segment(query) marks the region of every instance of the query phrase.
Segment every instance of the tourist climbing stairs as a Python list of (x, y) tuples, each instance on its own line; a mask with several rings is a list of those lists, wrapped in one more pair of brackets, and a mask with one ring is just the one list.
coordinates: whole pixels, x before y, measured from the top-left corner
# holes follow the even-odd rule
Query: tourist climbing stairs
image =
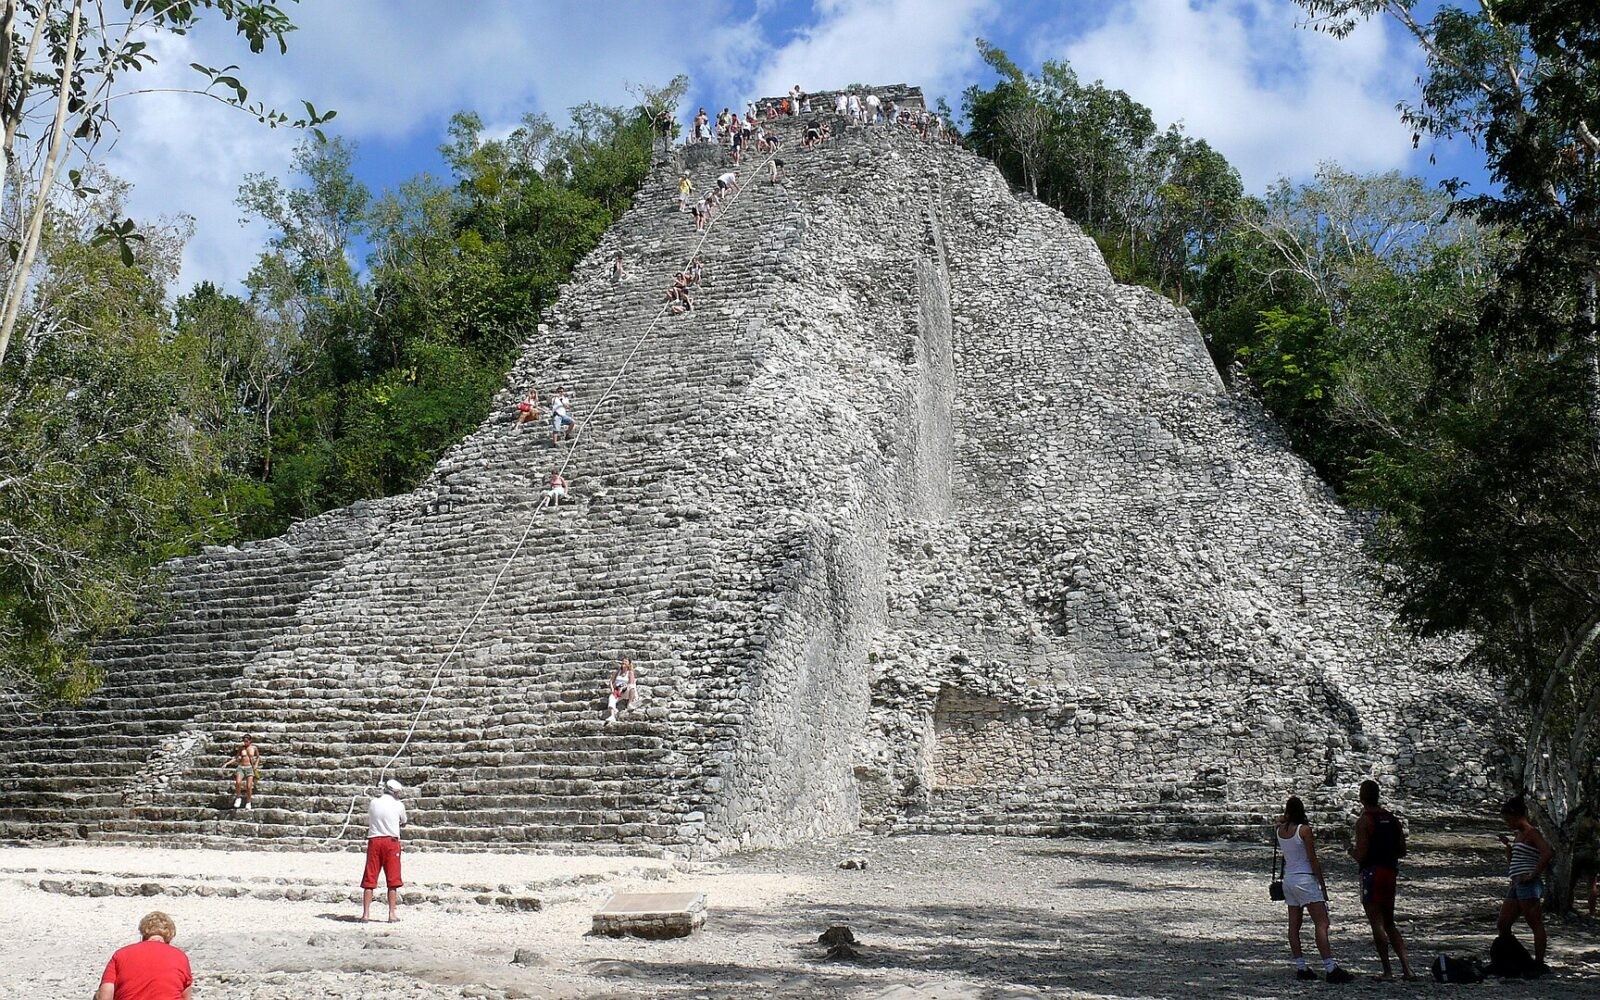
[[(676, 204), (676, 169), (652, 173), (633, 208), (585, 261), (548, 314), (484, 427), (446, 454), (425, 486), (399, 501), (412, 516), (385, 519), (369, 546), (285, 575), (268, 546), (226, 563), (227, 579), (202, 576), (170, 596), (180, 615), (146, 660), (122, 655), (104, 690), (78, 713), (43, 716), (35, 729), (7, 729), (0, 764), (8, 784), (0, 820), (18, 825), (54, 820), (101, 838), (201, 843), (248, 837), (309, 846), (363, 837), (366, 793), (381, 771), (409, 785), (412, 843), (571, 845), (625, 850), (696, 841), (719, 749), (730, 749), (736, 728), (722, 718), (743, 672), (735, 665), (762, 599), (755, 586), (729, 586), (740, 570), (712, 537), (719, 516), (707, 477), (718, 446), (711, 416), (735, 400), (754, 356), (747, 323), (802, 232), (793, 192), (756, 176), (762, 157), (746, 158), (743, 189), (719, 212), (704, 239)], [(238, 635), (238, 649), (266, 638), (266, 650), (243, 664), (212, 645), (183, 648), (182, 615), (217, 617), (263, 600), (284, 608), (278, 636)], [(529, 386), (570, 395), (580, 427), (576, 439), (552, 444), (546, 422), (515, 426), (513, 402)], [(234, 810), (229, 754), (247, 733), (262, 751), (262, 767), (251, 810)], [(642, 700), (613, 724), (604, 719), (608, 681), (621, 656), (637, 663)], [(663, 291), (696, 254), (705, 270), (688, 315), (663, 315)], [(702, 193), (725, 168), (721, 150), (696, 149), (683, 156)], [(545, 509), (541, 491), (555, 468), (572, 483), (571, 503)], [(627, 267), (614, 282), (606, 264), (620, 249)]]

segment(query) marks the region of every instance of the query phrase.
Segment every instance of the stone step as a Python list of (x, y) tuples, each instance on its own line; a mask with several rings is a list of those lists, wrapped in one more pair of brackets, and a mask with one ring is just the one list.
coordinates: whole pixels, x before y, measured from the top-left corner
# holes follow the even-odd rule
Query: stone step
[[(1251, 662), (1268, 660), (1297, 686), (1310, 676), (1295, 655), (1330, 643), (1351, 658), (1372, 629), (1317, 598), (1296, 615), (1332, 615), (1300, 636), (1273, 602), (1284, 580), (1343, 572), (1326, 540), (1344, 525), (1307, 500), (1296, 461), (1212, 388), (1191, 386), (1168, 356), (1184, 337), (1152, 300), (1115, 287), (1094, 247), (1058, 212), (1011, 197), (998, 173), (973, 155), (901, 133), (840, 124), (840, 139), (815, 150), (786, 149), (787, 185), (749, 184), (702, 239), (676, 205), (676, 169), (657, 170), (544, 313), (480, 428), (448, 451), (418, 491), (297, 524), (286, 540), (205, 553), (178, 565), (169, 616), (105, 645), (109, 684), (80, 710), (0, 728), (0, 831), (33, 816), (36, 828), (136, 842), (315, 844), (341, 825), (352, 793), (402, 748), (414, 712), (427, 708), (394, 769), (415, 784), (420, 843), (712, 847), (704, 826), (731, 782), (757, 841), (775, 821), (840, 741), (860, 738), (912, 772), (935, 727), (920, 693), (876, 691), (866, 734), (848, 732), (884, 666), (849, 660), (868, 649), (918, 660), (917, 685), (994, 686), (1071, 667), (1086, 688), (1110, 684), (1140, 728), (1126, 768), (1176, 771), (1145, 708), (1221, 692), (1223, 700), (1256, 698)], [(1241, 787), (1087, 780), (1104, 747), (1094, 742), (1050, 790), (938, 790), (922, 815), (869, 816), (880, 828), (1052, 833), (1096, 827), (1141, 835), (1242, 834), (1252, 821)], [(922, 473), (917, 405), (939, 397), (949, 404), (951, 515), (910, 508)], [(515, 429), (514, 404), (526, 385), (571, 392), (582, 433), (552, 445), (543, 425)], [(265, 751), (259, 810), (231, 813), (221, 758), (248, 731)], [(943, 307), (922, 286), (929, 264), (947, 269), (952, 386), (920, 387)], [(622, 724), (601, 725), (610, 668), (623, 654), (639, 661), (643, 705)], [(696, 250), (707, 268), (690, 314), (663, 318), (659, 291)], [(1224, 650), (1172, 669), (1153, 666), (1179, 628)], [(576, 503), (541, 510), (543, 477), (566, 461)], [(726, 154), (698, 148), (677, 154), (704, 191)], [(1192, 567), (1149, 563), (1182, 536)], [(604, 262), (620, 247), (630, 273), (612, 285)], [(1278, 635), (1209, 610), (1255, 618), (1258, 602)], [(1331, 735), (1343, 724), (1312, 714)], [(463, 655), (443, 664), (458, 635)]]

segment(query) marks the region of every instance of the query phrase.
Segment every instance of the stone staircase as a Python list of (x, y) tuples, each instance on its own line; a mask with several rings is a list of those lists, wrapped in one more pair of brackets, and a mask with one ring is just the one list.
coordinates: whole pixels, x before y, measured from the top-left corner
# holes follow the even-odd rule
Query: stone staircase
[(98, 660), (115, 664), (96, 693), (78, 707), (44, 714), (26, 714), (0, 723), (0, 835), (82, 836), (99, 817), (119, 814), (125, 806), (124, 786), (142, 772), (162, 746), (183, 741), (184, 727), (223, 695), (258, 649), (292, 626), (299, 602), (334, 571), (347, 554), (365, 542), (379, 505), (361, 504), (294, 527), (287, 536), (237, 548), (216, 548), (170, 567), (171, 577), (141, 628), (107, 642), (97, 653)]
[[(701, 255), (707, 271), (691, 315), (658, 319), (661, 292), (700, 241), (687, 215), (676, 212), (674, 172), (653, 175), (626, 221), (584, 264), (512, 380), (568, 389), (585, 424), (577, 444), (551, 445), (543, 425), (515, 429), (507, 405), (442, 461), (429, 485), (407, 498), (365, 552), (326, 548), (315, 565), (290, 573), (270, 546), (250, 548), (214, 573), (184, 573), (169, 598), (185, 610), (154, 646), (118, 639), (101, 653), (115, 668), (89, 706), (0, 731), (4, 829), (107, 837), (207, 843), (250, 836), (304, 846), (335, 836), (355, 795), (400, 746), (438, 665), (531, 520), (533, 528), (431, 700), (393, 773), (418, 787), (409, 839), (419, 843), (650, 848), (695, 840), (704, 822), (706, 762), (689, 759), (684, 742), (713, 749), (733, 740), (737, 717), (721, 709), (743, 672), (731, 662), (761, 621), (759, 587), (734, 583), (748, 557), (700, 535), (712, 514), (695, 494), (692, 471), (715, 447), (714, 413), (734, 403), (751, 355), (743, 324), (797, 232), (786, 190), (752, 182), (713, 224)], [(264, 749), (262, 776), (253, 811), (233, 813), (225, 758), (246, 732)], [(640, 667), (642, 705), (613, 726), (603, 724), (605, 687), (616, 658), (627, 655)], [(173, 756), (178, 767), (157, 789), (142, 787), (141, 765), (186, 723), (199, 740)], [(569, 454), (576, 504), (536, 512), (545, 474)], [(655, 325), (599, 414), (588, 410), (653, 320)], [(689, 155), (700, 191), (724, 168), (712, 149)], [(620, 285), (598, 276), (614, 248), (625, 252), (630, 272)], [(717, 534), (745, 534), (754, 520), (718, 518)]]
[[(172, 573), (174, 616), (104, 648), (107, 687), (84, 707), (0, 727), (0, 834), (333, 847), (363, 835), (364, 789), (386, 764), (409, 787), (412, 844), (703, 855), (854, 830), (1156, 836), (1253, 836), (1286, 790), (1316, 791), (1334, 803), (1353, 774), (1382, 770), (1399, 792), (1482, 794), (1485, 696), (1439, 672), (1425, 682), (1393, 674), (1394, 664), (1449, 661), (1452, 651), (1401, 637), (1366, 572), (1360, 528), (1251, 405), (1224, 392), (1188, 316), (1146, 291), (1116, 286), (1092, 241), (1058, 213), (1015, 196), (985, 160), (903, 130), (837, 126), (833, 143), (800, 151), (790, 119), (784, 185), (767, 184), (752, 153), (740, 196), (701, 240), (675, 202), (680, 167), (705, 191), (724, 167), (717, 147), (688, 147), (655, 172), (546, 314), (484, 425), (448, 453), (417, 492), (307, 521), (285, 539), (184, 560)], [(584, 428), (578, 442), (552, 446), (542, 426), (513, 427), (514, 405), (528, 386), (568, 390)], [(264, 754), (255, 810), (233, 813), (222, 764), (245, 733)], [(661, 292), (698, 246), (706, 275), (691, 314), (659, 320)], [(642, 704), (613, 726), (602, 722), (610, 670), (625, 655), (637, 662)], [(539, 511), (543, 482), (568, 457), (575, 504)], [(613, 284), (608, 261), (620, 250), (628, 274)]]

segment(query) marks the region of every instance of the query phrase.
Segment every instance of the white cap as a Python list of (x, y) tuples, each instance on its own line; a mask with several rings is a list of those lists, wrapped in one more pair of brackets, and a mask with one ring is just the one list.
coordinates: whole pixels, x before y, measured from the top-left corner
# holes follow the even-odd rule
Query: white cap
[(385, 783), (385, 787), (392, 792), (397, 792), (401, 791), (403, 787), (399, 781), (395, 779), (388, 779)]

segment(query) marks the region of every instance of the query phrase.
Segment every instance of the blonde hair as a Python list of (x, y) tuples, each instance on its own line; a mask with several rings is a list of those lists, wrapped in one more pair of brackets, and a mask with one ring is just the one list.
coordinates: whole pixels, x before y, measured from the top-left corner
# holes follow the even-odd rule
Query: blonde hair
[(171, 917), (162, 911), (153, 911), (142, 918), (138, 926), (141, 939), (159, 935), (165, 942), (170, 943), (176, 934), (175, 924)]

